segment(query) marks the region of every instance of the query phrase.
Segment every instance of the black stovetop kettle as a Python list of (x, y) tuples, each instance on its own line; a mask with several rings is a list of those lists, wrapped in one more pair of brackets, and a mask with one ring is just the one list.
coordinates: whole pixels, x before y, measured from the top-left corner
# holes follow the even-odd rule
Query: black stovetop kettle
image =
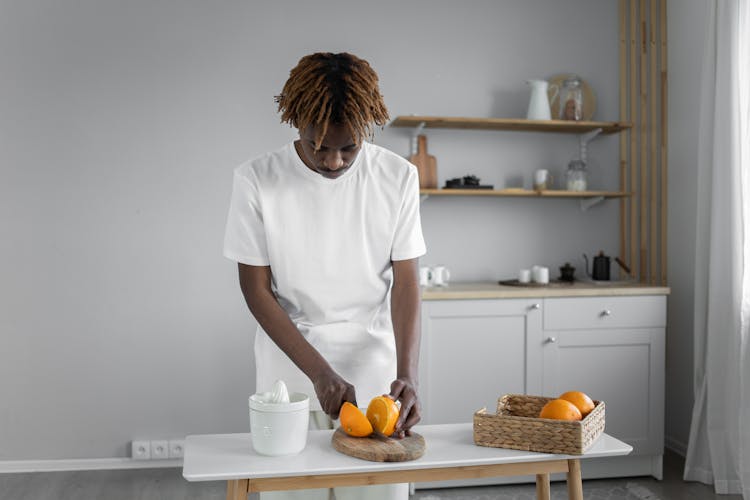
[(590, 278), (596, 281), (605, 281), (610, 280), (610, 257), (605, 255), (603, 251), (600, 251), (598, 255), (594, 256), (590, 273), (589, 270), (589, 264), (587, 254), (582, 254), (585, 262), (585, 272)]

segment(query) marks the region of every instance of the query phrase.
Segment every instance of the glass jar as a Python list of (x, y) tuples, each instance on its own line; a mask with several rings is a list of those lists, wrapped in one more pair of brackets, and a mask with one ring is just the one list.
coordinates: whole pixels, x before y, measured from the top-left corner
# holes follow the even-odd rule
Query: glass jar
[(568, 164), (568, 168), (566, 172), (566, 189), (569, 191), (574, 191), (581, 192), (587, 190), (587, 171), (585, 162), (578, 160), (573, 160)]
[(569, 120), (580, 121), (583, 117), (583, 100), (582, 81), (577, 75), (572, 75), (564, 80), (559, 90), (559, 106), (560, 104), (559, 116), (561, 120)]

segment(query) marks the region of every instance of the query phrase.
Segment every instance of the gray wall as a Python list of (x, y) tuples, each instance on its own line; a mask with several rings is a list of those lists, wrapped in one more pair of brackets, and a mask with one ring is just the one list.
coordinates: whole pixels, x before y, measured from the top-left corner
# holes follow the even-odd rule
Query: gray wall
[[(617, 120), (617, 3), (597, 0), (452, 1), (308, 2), (101, 1), (3, 0), (0, 4), (0, 228), (0, 460), (124, 457), (131, 438), (178, 437), (193, 433), (247, 431), (246, 398), (255, 388), (251, 346), (254, 326), (238, 290), (235, 265), (220, 256), (232, 169), (244, 160), (292, 139), (295, 131), (280, 123), (272, 100), (300, 56), (318, 50), (351, 51), (369, 60), (381, 76), (381, 89), (392, 114), (524, 117), (528, 94), (524, 79), (577, 71), (593, 86), (599, 102), (595, 119)], [(617, 203), (607, 202), (583, 213), (572, 200), (430, 198), (421, 205), (429, 252), (422, 263), (449, 265), (456, 280), (497, 280), (535, 263), (556, 267), (598, 250), (617, 252)], [(498, 187), (530, 184), (532, 170), (545, 166), (560, 174), (578, 149), (575, 136), (454, 130), (428, 132), (430, 152), (438, 158), (439, 181), (471, 173)], [(617, 137), (598, 138), (591, 146), (592, 188), (616, 188)], [(407, 156), (410, 130), (388, 128), (376, 134), (375, 141)]]

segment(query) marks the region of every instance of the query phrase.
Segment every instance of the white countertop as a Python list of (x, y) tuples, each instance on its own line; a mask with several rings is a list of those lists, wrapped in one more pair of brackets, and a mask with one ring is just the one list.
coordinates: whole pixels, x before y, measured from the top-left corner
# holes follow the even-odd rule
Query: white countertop
[(303, 475), (317, 475), (397, 471), (528, 462), (576, 458), (581, 459), (609, 456), (628, 455), (632, 450), (631, 446), (603, 433), (584, 455), (557, 455), (478, 446), (473, 443), (473, 423), (460, 424), (428, 425), (415, 426), (414, 431), (425, 437), (426, 447), (425, 455), (416, 460), (405, 462), (373, 462), (350, 457), (336, 451), (331, 444), (332, 430), (309, 431), (306, 448), (298, 455), (279, 457), (270, 457), (259, 455), (253, 450), (250, 434), (220, 434), (187, 436), (186, 441), (182, 475), (189, 481), (203, 481), (284, 477), (293, 477)]
[(545, 286), (513, 286), (501, 285), (496, 282), (458, 282), (440, 287), (423, 287), (422, 300), (480, 299), (512, 298), (581, 297), (644, 295), (667, 295), (671, 292), (669, 287), (652, 285), (634, 282), (590, 282), (577, 281), (570, 283), (553, 282)]

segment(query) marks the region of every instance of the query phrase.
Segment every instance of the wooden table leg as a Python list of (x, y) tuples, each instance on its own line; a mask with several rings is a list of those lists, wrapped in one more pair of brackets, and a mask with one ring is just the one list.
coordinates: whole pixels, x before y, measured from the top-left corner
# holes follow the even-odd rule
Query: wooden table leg
[(583, 500), (581, 470), (580, 461), (577, 459), (570, 459), (568, 462), (568, 469), (567, 478), (568, 494), (569, 500)]
[(227, 491), (226, 500), (247, 500), (248, 492), (248, 479), (241, 479), (239, 480), (229, 480), (227, 484)]
[(550, 479), (548, 473), (542, 474), (536, 474), (536, 494), (537, 500), (550, 500)]

